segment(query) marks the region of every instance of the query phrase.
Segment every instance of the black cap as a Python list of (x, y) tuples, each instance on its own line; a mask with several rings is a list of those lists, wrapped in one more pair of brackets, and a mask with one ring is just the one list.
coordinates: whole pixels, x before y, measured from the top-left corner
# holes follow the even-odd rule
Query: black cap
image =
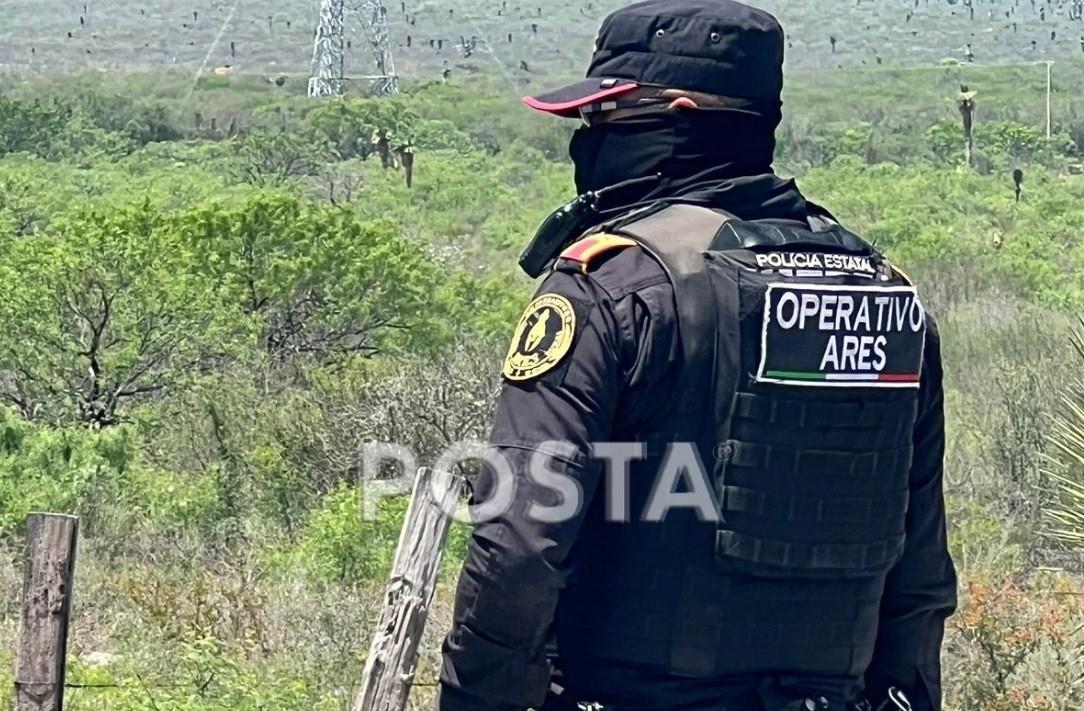
[(561, 116), (576, 117), (581, 107), (599, 103), (603, 109), (623, 94), (643, 85), (661, 86), (741, 99), (779, 101), (783, 83), (784, 32), (776, 18), (769, 13), (732, 0), (647, 0), (616, 11), (604, 20), (598, 36), (594, 55), (585, 80), (545, 94), (524, 99), (530, 107)]

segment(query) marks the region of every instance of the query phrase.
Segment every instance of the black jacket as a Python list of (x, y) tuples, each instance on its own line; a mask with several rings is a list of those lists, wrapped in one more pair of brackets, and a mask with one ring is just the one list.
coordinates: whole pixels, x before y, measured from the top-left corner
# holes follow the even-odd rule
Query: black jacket
[[(586, 453), (590, 443), (611, 441), (615, 432), (640, 431), (673, 389), (681, 352), (673, 289), (663, 268), (641, 249), (619, 250), (584, 269), (563, 263), (545, 280), (538, 293), (563, 295), (575, 307), (577, 327), (571, 349), (558, 365), (533, 379), (504, 384), (490, 443), (512, 463), (519, 485), (508, 513), (476, 527), (458, 587), (453, 628), (445, 641), (439, 707), (444, 711), (523, 709), (542, 705), (553, 672), (546, 645), (574, 545), (592, 545), (578, 535), (591, 508), (584, 505), (576, 518), (559, 524), (543, 524), (524, 514), (531, 502), (554, 497), (525, 476), (529, 456), (548, 441), (569, 441)], [(941, 361), (936, 326), (930, 323), (916, 431), (906, 551), (888, 577), (882, 602), (877, 654), (864, 679), (870, 698), (880, 698), (893, 684), (908, 691), (918, 711), (935, 711), (940, 705), (940, 650), (945, 619), (955, 608), (956, 577), (947, 549), (942, 484), (944, 433)], [(756, 686), (758, 680), (732, 677), (704, 681), (643, 674), (641, 669), (589, 669), (590, 687), (580, 700), (591, 701), (598, 692), (619, 689), (625, 709), (714, 709)], [(791, 182), (763, 176), (698, 186), (701, 200), (748, 220), (770, 218), (803, 220), (812, 209)], [(575, 476), (586, 502), (600, 489), (600, 464), (579, 454), (563, 459), (564, 472)], [(495, 483), (485, 471), (474, 485), (477, 498), (487, 500)]]

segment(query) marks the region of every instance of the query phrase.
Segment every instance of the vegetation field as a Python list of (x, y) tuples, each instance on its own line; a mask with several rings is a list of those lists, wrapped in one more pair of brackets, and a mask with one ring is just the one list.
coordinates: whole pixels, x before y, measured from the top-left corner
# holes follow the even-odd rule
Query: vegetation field
[[(241, 2), (207, 66), (228, 64), (229, 41), (237, 42), (236, 72), (193, 80), (233, 3), (77, 2), (35, 4), (0, 0), (0, 440), (0, 706), (10, 705), (12, 649), (21, 584), (21, 536), (28, 511), (77, 512), (83, 524), (69, 665), (69, 706), (73, 711), (300, 711), (343, 709), (360, 675), (406, 502), (387, 499), (375, 523), (359, 519), (357, 447), (365, 441), (402, 441), (431, 458), (449, 441), (486, 436), (501, 354), (533, 285), (515, 271), (515, 257), (539, 221), (573, 190), (565, 153), (571, 124), (528, 114), (518, 103), (519, 91), (573, 74), (586, 55), (597, 18), (610, 4), (547, 4), (533, 40), (534, 7), (415, 2), (389, 10), (398, 43), (409, 26), (420, 40), (398, 56), (407, 80), (398, 98), (366, 98), (360, 85), (346, 98), (316, 102), (303, 97), (313, 13), (311, 5)], [(1084, 67), (1071, 3), (975, 2), (976, 20), (963, 3), (868, 0), (818, 3), (783, 0), (772, 5), (791, 21), (794, 46), (777, 167), (906, 268), (942, 324), (949, 423), (947, 486), (952, 548), (961, 574), (961, 611), (950, 621), (945, 653), (946, 708), (952, 711), (1076, 711), (1084, 707), (1084, 560), (1074, 547), (1084, 541), (1084, 389), (1080, 318), (1084, 308)], [(412, 704), (422, 709), (432, 697), (439, 645), (467, 531), (455, 528)], [(974, 166), (966, 168), (957, 99), (962, 84), (977, 92)], [(427, 45), (439, 30), (454, 43), (461, 34), (488, 38), (471, 58)], [(1014, 39), (1037, 38), (1036, 60), (1057, 59), (1046, 135), (1046, 73)], [(990, 12), (1022, 15), (1016, 34), (1009, 25), (985, 34)], [(974, 30), (975, 63), (926, 66), (959, 55)], [(413, 184), (408, 187), (400, 148), (414, 148)], [(1013, 170), (1024, 178), (1017, 198)]]
[[(0, 71), (52, 76), (79, 70), (176, 72), (192, 77), (202, 70), (230, 66), (234, 72), (274, 78), (282, 76), (303, 84), (309, 71), (319, 0), (187, 0), (183, 2), (156, 0), (5, 0), (0, 28)], [(788, 31), (789, 68), (793, 71), (828, 68), (932, 65), (947, 60), (1002, 65), (1084, 57), (1084, 21), (1076, 16), (1075, 2), (996, 0), (762, 0), (761, 5), (777, 14)], [(621, 0), (385, 0), (390, 33), (400, 72), (409, 79), (438, 78), (446, 67), (461, 75), (492, 74), (515, 86), (581, 73), (601, 17), (622, 4)], [(348, 75), (363, 76), (371, 73), (368, 44), (359, 13), (348, 14), (349, 42)]]

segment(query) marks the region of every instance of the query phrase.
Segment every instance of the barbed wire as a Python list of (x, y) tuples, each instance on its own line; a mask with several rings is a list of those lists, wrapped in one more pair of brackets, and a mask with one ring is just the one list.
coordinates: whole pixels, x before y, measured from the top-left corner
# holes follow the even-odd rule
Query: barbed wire
[[(185, 683), (134, 683), (98, 682), (91, 683), (65, 682), (62, 686), (66, 689), (84, 690), (107, 689), (172, 689), (185, 688), (200, 689), (205, 688), (207, 684)], [(13, 686), (17, 688), (27, 688), (47, 686), (57, 686), (56, 682), (31, 682), (20, 680), (13, 680)], [(410, 687), (425, 688), (435, 688), (439, 686), (439, 680), (412, 683)]]

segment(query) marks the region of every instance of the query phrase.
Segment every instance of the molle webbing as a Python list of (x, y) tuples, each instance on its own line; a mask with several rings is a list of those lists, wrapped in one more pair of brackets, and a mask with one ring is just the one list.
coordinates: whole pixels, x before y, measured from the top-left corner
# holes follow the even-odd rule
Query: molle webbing
[[(913, 454), (910, 438), (916, 412), (916, 400), (909, 398), (881, 401), (859, 400), (847, 401), (829, 393), (824, 400), (800, 400), (746, 392), (735, 396), (730, 438), (724, 448), (726, 463), (723, 475), (717, 485), (723, 521), (716, 533), (716, 556), (735, 572), (774, 576), (852, 577), (882, 574), (890, 568), (903, 549), (909, 494), (907, 485)], [(789, 439), (805, 440), (800, 447), (781, 443)], [(797, 436), (810, 430), (821, 438), (816, 444), (810, 436)], [(780, 435), (794, 431), (793, 439)]]
[(871, 495), (882, 495), (892, 492), (892, 481), (898, 487), (901, 480), (906, 483), (905, 475), (909, 471), (913, 453), (910, 447), (860, 453), (802, 448), (794, 448), (749, 442), (731, 441), (728, 445), (730, 467), (752, 469), (769, 476), (792, 480), (798, 477), (837, 480), (857, 488), (856, 493)]
[(902, 550), (905, 536), (901, 534), (890, 539), (863, 544), (826, 543), (816, 544), (774, 540), (723, 529), (716, 532), (716, 550), (718, 555), (750, 563), (749, 572), (764, 575), (772, 574), (771, 568), (777, 569), (777, 574), (794, 576), (797, 572), (804, 572), (811, 575), (823, 573), (835, 576), (864, 576), (874, 572), (887, 570)]
[(807, 225), (790, 222), (766, 222), (732, 221), (718, 231), (711, 246), (714, 251), (770, 249), (790, 248), (795, 249), (811, 248), (821, 252), (835, 252), (866, 255), (874, 253), (874, 248), (858, 236), (826, 218), (810, 214)]
[(899, 492), (877, 499), (866, 497), (838, 497), (832, 498), (818, 497), (775, 495), (749, 488), (729, 485), (723, 485), (721, 498), (725, 501), (725, 510), (759, 516), (792, 521), (800, 523), (825, 523), (829, 522), (868, 525), (878, 521), (902, 521), (908, 508), (907, 492)]
[(866, 402), (842, 403), (769, 397), (745, 392), (736, 394), (734, 406), (734, 419), (755, 419), (772, 425), (790, 427), (804, 427), (829, 424), (834, 428), (885, 428), (897, 430), (902, 434), (911, 428), (917, 414), (917, 400), (908, 408), (901, 409), (897, 403), (881, 402)]

